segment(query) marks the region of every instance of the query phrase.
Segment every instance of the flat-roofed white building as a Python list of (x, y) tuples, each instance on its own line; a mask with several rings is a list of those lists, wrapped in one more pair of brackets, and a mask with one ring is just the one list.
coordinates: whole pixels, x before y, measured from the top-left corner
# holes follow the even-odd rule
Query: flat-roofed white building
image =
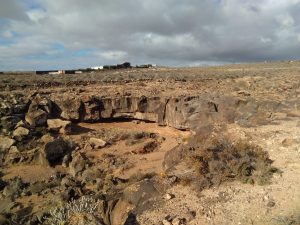
[(103, 68), (103, 66), (97, 66), (95, 67), (91, 67), (91, 69), (96, 70), (102, 70)]

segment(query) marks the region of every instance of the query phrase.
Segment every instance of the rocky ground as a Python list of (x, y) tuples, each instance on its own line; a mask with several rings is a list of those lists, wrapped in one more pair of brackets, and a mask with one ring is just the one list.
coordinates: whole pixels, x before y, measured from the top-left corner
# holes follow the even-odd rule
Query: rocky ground
[(201, 68), (159, 68), (110, 71), (88, 74), (66, 75), (5, 74), (0, 76), (0, 165), (0, 224), (102, 224), (107, 225), (138, 224), (142, 225), (209, 224), (276, 224), (281, 225), (300, 224), (300, 169), (299, 165), (300, 151), (300, 62), (281, 62)]

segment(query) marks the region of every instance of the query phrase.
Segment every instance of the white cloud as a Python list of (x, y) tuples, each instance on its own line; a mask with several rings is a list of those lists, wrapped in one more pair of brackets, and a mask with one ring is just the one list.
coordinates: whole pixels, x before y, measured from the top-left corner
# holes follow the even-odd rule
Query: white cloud
[(29, 11), (28, 10), (27, 14), (31, 21), (38, 22), (40, 21), (38, 20), (44, 19), (46, 16), (46, 12), (40, 9), (34, 9)]
[(262, 43), (268, 43), (272, 42), (272, 39), (267, 37), (261, 37), (260, 40)]
[(282, 28), (289, 28), (294, 26), (295, 22), (293, 18), (289, 15), (287, 14), (283, 14), (285, 15), (279, 15), (277, 18), (278, 23), (279, 23)]

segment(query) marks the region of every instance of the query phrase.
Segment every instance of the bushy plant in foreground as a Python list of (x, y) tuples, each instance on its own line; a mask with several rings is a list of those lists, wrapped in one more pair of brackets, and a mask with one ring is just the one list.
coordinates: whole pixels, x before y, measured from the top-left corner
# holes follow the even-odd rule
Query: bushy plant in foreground
[(57, 207), (52, 210), (50, 210), (49, 215), (45, 218), (45, 224), (58, 225), (64, 225), (69, 224), (68, 222), (72, 216), (78, 216), (79, 214), (86, 215), (90, 215), (92, 216), (96, 211), (99, 204), (99, 201), (96, 200), (92, 198), (84, 196), (77, 200), (72, 200), (64, 206), (60, 207)]
[(235, 143), (228, 140), (218, 140), (213, 142), (207, 147), (198, 147), (189, 155), (189, 162), (196, 170), (199, 183), (202, 189), (213, 185), (218, 185), (223, 182), (233, 180), (239, 180), (246, 183), (257, 183), (261, 185), (269, 183), (273, 173), (278, 170), (272, 166), (272, 160), (270, 160), (268, 153), (258, 146), (252, 145), (244, 141), (240, 141)]

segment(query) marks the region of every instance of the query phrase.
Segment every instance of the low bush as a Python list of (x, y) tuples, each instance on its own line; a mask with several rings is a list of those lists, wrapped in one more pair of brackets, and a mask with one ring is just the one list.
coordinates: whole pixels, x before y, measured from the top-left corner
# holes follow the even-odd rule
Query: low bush
[(241, 141), (234, 143), (229, 140), (216, 140), (211, 142), (210, 146), (201, 148), (203, 147), (192, 148), (188, 158), (188, 163), (194, 167), (196, 171), (198, 183), (202, 189), (213, 185), (217, 185), (227, 181), (238, 180), (243, 182), (252, 184), (256, 183), (262, 185), (270, 183), (272, 176), (272, 174), (278, 170), (272, 166), (272, 160), (269, 159), (268, 153), (258, 146), (250, 144), (244, 141)]

